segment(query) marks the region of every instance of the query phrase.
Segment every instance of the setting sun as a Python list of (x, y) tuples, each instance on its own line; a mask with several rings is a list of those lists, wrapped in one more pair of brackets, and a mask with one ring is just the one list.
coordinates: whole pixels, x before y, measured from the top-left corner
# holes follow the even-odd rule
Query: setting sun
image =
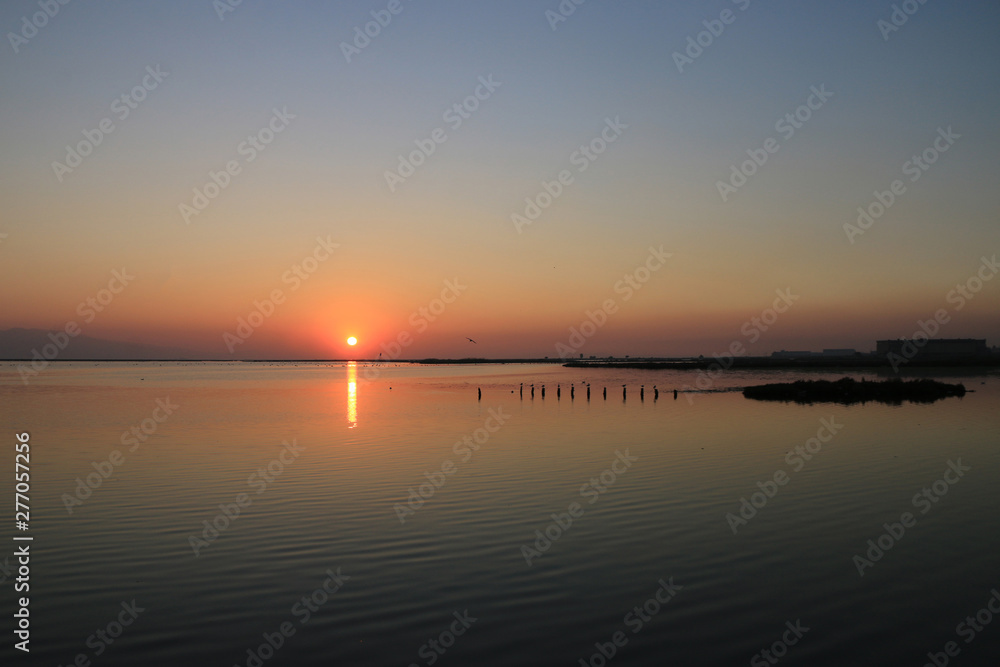
[(351, 346), (352, 346), (356, 345), (358, 341), (356, 337), (350, 336), (347, 340), (347, 344)]

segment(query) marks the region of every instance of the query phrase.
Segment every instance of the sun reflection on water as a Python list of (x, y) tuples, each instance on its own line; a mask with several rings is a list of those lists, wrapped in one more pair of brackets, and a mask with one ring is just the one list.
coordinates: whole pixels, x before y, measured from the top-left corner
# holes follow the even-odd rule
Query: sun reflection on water
[(348, 362), (347, 369), (348, 390), (347, 419), (349, 428), (355, 428), (357, 425), (357, 369), (356, 362)]

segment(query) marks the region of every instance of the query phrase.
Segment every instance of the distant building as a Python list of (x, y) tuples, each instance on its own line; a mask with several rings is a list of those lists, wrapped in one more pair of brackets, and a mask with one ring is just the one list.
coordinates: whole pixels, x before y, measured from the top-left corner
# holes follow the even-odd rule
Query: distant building
[(922, 339), (918, 340), (902, 339), (895, 340), (882, 340), (876, 341), (876, 355), (881, 356), (892, 354), (920, 360), (928, 360), (962, 358), (972, 358), (990, 355), (990, 350), (986, 344), (985, 339)]
[(824, 349), (822, 353), (823, 356), (833, 356), (837, 357), (850, 356), (854, 356), (857, 354), (855, 349)]

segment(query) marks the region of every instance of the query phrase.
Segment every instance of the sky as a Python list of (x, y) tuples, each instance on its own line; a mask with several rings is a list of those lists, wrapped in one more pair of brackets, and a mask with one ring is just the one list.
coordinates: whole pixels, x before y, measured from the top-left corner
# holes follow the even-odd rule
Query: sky
[(716, 0), (686, 3), (585, 0), (282, 2), (258, 0), (100, 2), (11, 0), (0, 5), (0, 197), (0, 329), (72, 330), (96, 338), (182, 348), (205, 358), (338, 358), (674, 356), (790, 349), (873, 348), (875, 339), (909, 337), (937, 317), (939, 338), (975, 337), (998, 345), (1000, 301), (997, 173), (1000, 42), (996, 38), (1000, 6), (990, 0), (909, 2)]

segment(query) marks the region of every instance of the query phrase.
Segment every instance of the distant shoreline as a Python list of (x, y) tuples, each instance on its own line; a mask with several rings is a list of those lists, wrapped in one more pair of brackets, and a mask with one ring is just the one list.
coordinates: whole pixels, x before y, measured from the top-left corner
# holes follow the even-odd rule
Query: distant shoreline
[[(113, 359), (87, 358), (58, 358), (45, 361), (52, 363), (146, 363), (150, 362), (163, 363), (355, 363), (365, 363), (385, 365), (400, 363), (407, 363), (429, 365), (482, 364), (551, 364), (566, 365), (563, 359), (485, 359), (481, 358), (467, 359), (396, 359), (388, 360), (376, 358), (372, 359), (210, 359), (188, 358), (145, 358), (127, 359), (117, 358)], [(33, 359), (27, 358), (0, 358), (0, 363), (30, 363)]]
[[(569, 368), (607, 368), (649, 370), (699, 370), (710, 369), (733, 370), (847, 370), (892, 368), (890, 362), (882, 357), (860, 356), (855, 358), (820, 357), (796, 359), (780, 359), (765, 357), (705, 358), (657, 358), (625, 360), (578, 360), (568, 361), (550, 358), (485, 359), (479, 358), (444, 359), (438, 358), (384, 360), (380, 359), (254, 359), (250, 360), (228, 359), (52, 359), (48, 363), (345, 363), (395, 364), (402, 363), (425, 365), (492, 365), (523, 364), (558, 365)], [(904, 364), (901, 369), (940, 368), (984, 369), (1000, 367), (1000, 355), (982, 358), (914, 359)], [(31, 363), (31, 358), (0, 359), (4, 363)]]
[[(778, 359), (771, 357), (734, 357), (721, 361), (714, 358), (653, 361), (588, 361), (584, 360), (567, 362), (564, 366), (576, 368), (622, 368), (652, 370), (692, 370), (714, 368), (721, 368), (726, 370), (765, 369), (785, 370), (808, 369), (869, 369), (892, 368), (890, 361), (884, 357), (830, 358), (819, 357), (796, 359)], [(1000, 367), (1000, 355), (991, 357), (971, 358), (914, 359), (902, 365), (902, 368), (946, 368), (950, 367), (973, 368), (991, 368)]]

